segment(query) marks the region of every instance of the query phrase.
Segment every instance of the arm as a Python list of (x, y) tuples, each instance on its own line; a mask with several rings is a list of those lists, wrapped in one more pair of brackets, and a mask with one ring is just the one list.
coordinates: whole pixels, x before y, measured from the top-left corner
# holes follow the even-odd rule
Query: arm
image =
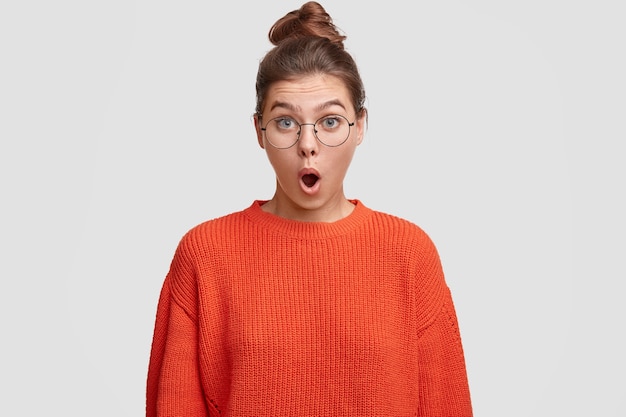
[(440, 312), (429, 326), (421, 331), (419, 335), (419, 388), (420, 396), (418, 417), (441, 417), (445, 416), (462, 417), (472, 417), (472, 410), (464, 357), (457, 319), (450, 292), (446, 289), (444, 302)]
[(202, 417), (208, 415), (200, 380), (198, 361), (198, 344), (197, 323), (194, 315), (189, 313), (188, 309), (184, 309), (179, 301), (180, 297), (176, 297), (177, 289), (191, 281), (183, 279), (186, 275), (177, 270), (180, 264), (175, 258), (170, 271), (164, 283), (159, 300), (147, 380), (146, 417), (187, 416)]

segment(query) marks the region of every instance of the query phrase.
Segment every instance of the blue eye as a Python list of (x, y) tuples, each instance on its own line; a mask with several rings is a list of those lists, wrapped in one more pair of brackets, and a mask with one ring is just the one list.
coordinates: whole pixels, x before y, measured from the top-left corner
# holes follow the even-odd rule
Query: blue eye
[(297, 125), (297, 123), (292, 119), (288, 117), (283, 117), (275, 119), (275, 122), (278, 128), (287, 130), (294, 129)]
[(340, 116), (329, 116), (322, 119), (319, 124), (320, 124), (321, 128), (328, 130), (330, 130), (338, 128), (341, 124), (343, 120), (344, 119)]

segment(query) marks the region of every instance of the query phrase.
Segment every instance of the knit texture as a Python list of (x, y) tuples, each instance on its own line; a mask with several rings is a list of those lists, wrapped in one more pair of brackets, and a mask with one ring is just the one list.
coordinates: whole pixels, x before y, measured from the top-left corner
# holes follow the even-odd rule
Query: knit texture
[(288, 220), (262, 211), (260, 201), (255, 201), (248, 209), (197, 225), (184, 236), (176, 251), (159, 299), (147, 383), (146, 416), (216, 417), (263, 416), (406, 416), (469, 417), (472, 412), (462, 345), (450, 291), (446, 285), (437, 250), (427, 235), (417, 226), (405, 220), (367, 208), (355, 199), (356, 208), (349, 216), (334, 223), (311, 223)]

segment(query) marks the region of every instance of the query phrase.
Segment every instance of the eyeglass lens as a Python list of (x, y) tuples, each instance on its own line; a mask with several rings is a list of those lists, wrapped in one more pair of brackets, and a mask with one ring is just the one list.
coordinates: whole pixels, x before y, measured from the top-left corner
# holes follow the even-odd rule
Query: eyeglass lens
[(267, 139), (274, 147), (281, 148), (288, 148), (294, 145), (298, 140), (305, 126), (313, 126), (315, 137), (323, 144), (330, 147), (335, 147), (344, 143), (349, 136), (351, 123), (344, 117), (339, 115), (330, 115), (318, 119), (314, 124), (308, 123), (300, 123), (289, 117), (280, 117), (270, 120), (264, 129)]

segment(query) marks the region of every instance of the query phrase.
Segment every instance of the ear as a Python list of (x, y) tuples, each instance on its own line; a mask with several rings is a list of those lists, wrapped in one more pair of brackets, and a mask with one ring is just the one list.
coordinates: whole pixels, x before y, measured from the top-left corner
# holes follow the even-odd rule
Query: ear
[(357, 134), (357, 145), (360, 145), (362, 143), (367, 127), (367, 118), (368, 114), (366, 108), (363, 108), (359, 114), (356, 121), (355, 125)]
[(262, 132), (261, 129), (261, 124), (259, 116), (256, 112), (253, 116), (254, 125), (257, 137), (257, 139), (259, 146), (263, 149), (265, 149), (264, 145)]

